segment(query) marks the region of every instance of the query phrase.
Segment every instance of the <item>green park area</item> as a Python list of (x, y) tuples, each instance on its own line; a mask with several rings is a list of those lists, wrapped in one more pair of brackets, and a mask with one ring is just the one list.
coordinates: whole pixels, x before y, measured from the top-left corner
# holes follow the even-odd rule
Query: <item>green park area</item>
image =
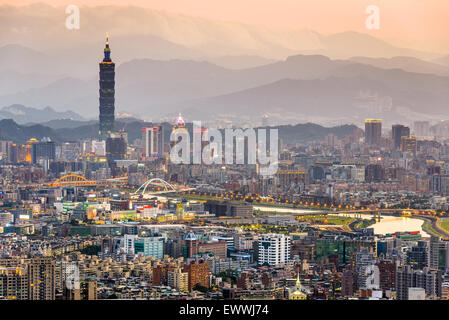
[(304, 216), (299, 216), (298, 215), (297, 220), (303, 222), (309, 222), (313, 224), (321, 224), (340, 225), (347, 225), (355, 220), (353, 218), (334, 215), (302, 215)]
[[(290, 203), (270, 202), (258, 200), (254, 200), (251, 202), (244, 199), (237, 199), (217, 197), (212, 195), (184, 194), (180, 195), (181, 198), (188, 200), (196, 200), (203, 201), (212, 200), (225, 201), (229, 201), (233, 203), (251, 203), (252, 205), (270, 207), (294, 208), (297, 209), (320, 210), (323, 211), (332, 210), (328, 207), (309, 206)], [(283, 213), (282, 211), (278, 213)]]
[(440, 227), (446, 231), (449, 231), (449, 218), (442, 218), (439, 223)]
[(424, 219), (423, 218), (424, 222), (422, 226), (423, 231), (432, 236), (434, 236), (446, 238), (448, 234), (445, 234), (445, 230), (447, 232), (449, 229), (449, 219), (441, 219), (437, 222), (435, 223), (439, 226), (436, 228), (433, 223), (431, 219)]

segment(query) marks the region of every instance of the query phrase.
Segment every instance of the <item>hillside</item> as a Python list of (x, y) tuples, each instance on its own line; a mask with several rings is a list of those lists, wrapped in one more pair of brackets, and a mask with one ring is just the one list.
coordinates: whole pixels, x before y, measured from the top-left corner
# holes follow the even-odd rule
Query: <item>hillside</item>
[[(78, 127), (53, 129), (49, 127), (41, 125), (20, 125), (10, 119), (0, 120), (1, 140), (9, 140), (18, 143), (24, 143), (31, 138), (41, 139), (47, 137), (58, 143), (69, 141), (79, 141), (83, 139), (95, 139), (98, 135), (98, 123), (86, 122), (86, 124)], [(325, 127), (315, 124), (308, 123), (302, 124), (269, 127), (279, 130), (279, 136), (285, 143), (289, 143), (313, 141), (322, 141), (327, 135), (332, 133), (340, 139), (352, 134), (357, 127), (353, 125), (348, 125), (332, 127)], [(116, 130), (122, 129), (128, 133), (128, 140), (132, 143), (137, 139), (141, 139), (142, 127), (151, 125), (151, 123), (146, 123), (142, 121), (123, 121), (125, 122), (116, 121)], [(165, 141), (169, 141), (172, 128), (170, 123), (163, 123)], [(192, 132), (192, 124), (188, 123), (187, 128)]]

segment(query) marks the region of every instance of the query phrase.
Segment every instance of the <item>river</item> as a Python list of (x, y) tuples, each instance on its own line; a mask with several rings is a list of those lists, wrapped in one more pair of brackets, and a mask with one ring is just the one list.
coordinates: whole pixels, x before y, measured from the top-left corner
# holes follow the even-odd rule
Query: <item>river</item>
[[(390, 234), (396, 232), (402, 232), (419, 231), (423, 237), (431, 237), (423, 231), (422, 226), (424, 222), (423, 220), (417, 218), (392, 216), (386, 215), (382, 215), (381, 221), (371, 226), (374, 230), (374, 234), (383, 234), (381, 235)], [(301, 214), (325, 212), (325, 211), (302, 209), (286, 208), (263, 206), (254, 206), (254, 210), (267, 211), (275, 211), (281, 213), (292, 213)], [(368, 219), (372, 218), (373, 216), (369, 214), (363, 214), (362, 217)], [(328, 213), (332, 214), (332, 213), (327, 211)]]

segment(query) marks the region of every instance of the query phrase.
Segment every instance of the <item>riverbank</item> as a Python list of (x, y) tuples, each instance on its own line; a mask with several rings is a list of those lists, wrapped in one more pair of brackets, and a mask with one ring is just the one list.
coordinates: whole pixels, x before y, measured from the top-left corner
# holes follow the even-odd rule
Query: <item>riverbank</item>
[(329, 213), (325, 211), (306, 210), (300, 209), (274, 208), (270, 208), (255, 206), (254, 209), (257, 214), (267, 215), (271, 214), (275, 215), (279, 214), (295, 216), (298, 221), (311, 223), (312, 225), (329, 226), (329, 227), (338, 226), (343, 227), (344, 230), (349, 231), (353, 231), (365, 228), (367, 228), (376, 223), (376, 219), (372, 218), (347, 217), (347, 216)]
[[(427, 217), (416, 216), (410, 217), (404, 217), (387, 214), (381, 214), (381, 220), (375, 223), (370, 222), (369, 227), (374, 228), (375, 234), (391, 234), (397, 232), (405, 232), (418, 231), (422, 233), (424, 237), (434, 234), (444, 238), (449, 238), (444, 231), (438, 231), (442, 229), (431, 223), (425, 226), (429, 233), (423, 227)], [(258, 201), (250, 203), (254, 206), (255, 211), (259, 211), (265, 214), (289, 214), (295, 216), (318, 215), (337, 215), (339, 211), (329, 208), (320, 207), (300, 206), (291, 204), (279, 203), (262, 203)], [(341, 212), (344, 217), (353, 218), (354, 220), (349, 222), (347, 226), (341, 225), (347, 230), (352, 230), (360, 227), (362, 224), (355, 221), (360, 219), (360, 215), (350, 214)], [(216, 200), (225, 201), (229, 199), (210, 197), (212, 196), (185, 195), (181, 197), (198, 200)], [(370, 220), (374, 218), (373, 214), (366, 213), (362, 213), (362, 220)], [(249, 203), (244, 200), (240, 200), (230, 199), (230, 201), (238, 203)]]
[[(424, 221), (418, 217), (404, 217), (386, 214), (382, 214), (380, 221), (371, 220), (375, 218), (373, 214), (362, 214), (362, 220), (366, 220), (370, 221), (369, 226), (367, 222), (362, 223), (369, 227), (374, 229), (374, 233), (382, 235), (395, 233), (396, 232), (408, 232), (417, 231), (421, 232), (424, 237), (427, 237), (433, 233), (429, 232), (426, 232), (423, 228)], [(262, 211), (268, 211), (273, 214), (290, 214), (295, 216), (320, 215), (338, 215), (336, 213), (323, 211), (314, 210), (313, 214), (304, 209), (288, 208), (281, 207), (274, 210), (271, 208), (257, 206), (259, 207), (253, 207)], [(358, 214), (343, 214), (338, 214), (339, 217), (351, 218), (354, 220), (348, 223), (348, 229), (355, 230), (363, 226)]]
[(334, 215), (303, 215), (299, 216), (296, 216), (296, 219), (301, 222), (307, 222), (312, 225), (328, 226), (330, 227), (339, 226), (343, 227), (345, 231), (351, 231), (351, 226), (350, 228), (351, 223), (355, 222), (356, 219)]
[(420, 219), (424, 221), (425, 221), (422, 227), (425, 232), (433, 236), (440, 237), (445, 239), (449, 239), (449, 235), (448, 231), (443, 228), (440, 224), (440, 219), (436, 217), (427, 217), (417, 216), (416, 218)]
[[(276, 208), (295, 209), (303, 210), (320, 211), (327, 211), (332, 212), (336, 209), (327, 207), (315, 205), (316, 206), (306, 205), (300, 205), (296, 203), (286, 203), (270, 202), (266, 202), (259, 200), (253, 200), (253, 202), (249, 202), (243, 199), (224, 198), (205, 195), (195, 195), (183, 194), (175, 197), (180, 197), (185, 199), (203, 201), (211, 200), (220, 201), (228, 201), (232, 203), (248, 203), (254, 206), (272, 207)], [(173, 195), (166, 197), (174, 197)]]

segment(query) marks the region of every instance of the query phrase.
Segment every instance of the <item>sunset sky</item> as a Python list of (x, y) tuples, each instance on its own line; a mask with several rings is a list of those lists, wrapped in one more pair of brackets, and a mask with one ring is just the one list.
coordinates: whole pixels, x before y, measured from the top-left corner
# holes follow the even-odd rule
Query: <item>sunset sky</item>
[[(59, 6), (69, 4), (96, 6), (101, 5), (127, 5), (142, 6), (154, 9), (214, 19), (239, 22), (267, 26), (274, 28), (299, 29), (310, 29), (323, 33), (335, 33), (349, 30), (367, 33), (389, 41), (393, 44), (417, 49), (449, 52), (449, 0), (443, 0), (312, 0), (174, 0), (42, 0), (38, 1), (28, 0), (0, 0), (0, 4), (25, 5), (38, 2)], [(368, 5), (377, 5), (380, 9), (380, 30), (369, 30), (364, 26), (367, 15), (365, 11)]]

